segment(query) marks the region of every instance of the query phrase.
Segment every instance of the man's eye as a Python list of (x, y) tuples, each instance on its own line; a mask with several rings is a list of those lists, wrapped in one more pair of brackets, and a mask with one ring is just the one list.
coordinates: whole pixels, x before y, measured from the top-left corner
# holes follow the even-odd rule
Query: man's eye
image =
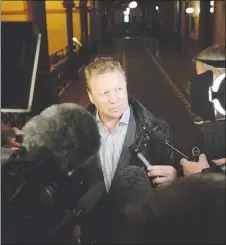
[(101, 96), (106, 95), (104, 96), (108, 95), (108, 92), (107, 91), (103, 93), (102, 92)]

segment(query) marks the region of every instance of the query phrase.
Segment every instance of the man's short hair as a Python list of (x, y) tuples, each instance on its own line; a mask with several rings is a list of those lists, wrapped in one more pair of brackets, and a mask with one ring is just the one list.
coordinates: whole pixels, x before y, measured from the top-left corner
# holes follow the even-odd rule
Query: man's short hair
[(115, 61), (112, 57), (96, 57), (93, 61), (86, 66), (84, 71), (85, 75), (86, 85), (87, 90), (90, 91), (89, 83), (92, 78), (96, 76), (105, 74), (105, 73), (117, 71), (122, 75), (125, 80), (126, 80), (125, 72), (124, 71), (119, 61)]
[[(208, 60), (225, 60), (226, 48), (226, 46), (225, 45), (221, 45), (215, 44), (216, 45), (212, 45), (205, 49), (201, 51), (195, 59)], [(210, 70), (214, 72), (225, 73), (225, 68), (219, 68), (211, 66), (199, 61), (196, 62), (200, 62), (202, 65), (203, 70), (208, 71), (206, 70)]]

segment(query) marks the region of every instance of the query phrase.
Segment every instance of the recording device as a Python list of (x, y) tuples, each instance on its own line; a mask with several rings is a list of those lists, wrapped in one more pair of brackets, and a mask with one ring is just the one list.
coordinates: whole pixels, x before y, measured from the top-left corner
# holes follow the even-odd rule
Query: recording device
[[(201, 171), (203, 172), (211, 172), (226, 173), (226, 168), (225, 164), (217, 165), (212, 161), (208, 161), (209, 165), (210, 163), (210, 168), (206, 168)], [(180, 155), (185, 158), (189, 161), (194, 161), (190, 159), (189, 158), (189, 157), (184, 154), (180, 151), (170, 144), (168, 143), (170, 142), (166, 141), (166, 144), (172, 149)], [(198, 147), (195, 147), (192, 149), (196, 148)], [(199, 152), (200, 154), (200, 151)]]
[[(8, 230), (18, 230), (21, 234), (25, 233), (25, 239), (35, 239), (34, 236), (40, 237), (41, 240), (44, 236), (44, 241), (58, 235), (70, 221), (71, 224), (79, 224), (82, 220), (97, 204), (101, 198), (105, 190), (105, 183), (97, 183), (88, 190), (84, 176), (84, 165), (67, 173), (59, 173), (56, 159), (50, 150), (44, 147), (39, 147), (28, 152), (24, 149), (17, 150), (7, 163), (1, 166), (2, 182), (2, 234)], [(23, 226), (20, 231), (21, 224)]]
[(59, 225), (53, 229), (52, 228), (51, 235), (54, 235), (59, 230), (66, 224), (69, 222), (78, 223), (80, 216), (86, 215), (86, 214), (90, 212), (99, 201), (101, 198), (106, 188), (103, 182), (99, 182), (95, 184), (94, 184), (91, 189), (89, 189), (79, 200), (77, 205), (76, 203), (76, 207), (71, 210), (69, 210), (61, 221)]
[[(45, 147), (39, 147), (27, 152), (25, 148), (15, 151), (8, 162), (1, 166), (2, 180), (3, 184), (2, 189), (2, 202), (3, 206), (6, 210), (10, 209), (10, 213), (14, 213), (16, 217), (24, 218), (26, 216), (34, 217), (40, 215), (47, 215), (48, 212), (55, 212), (54, 209), (58, 210), (62, 209), (62, 211), (67, 207), (73, 206), (79, 197), (85, 193), (83, 188), (85, 184), (82, 178), (82, 174), (78, 175), (79, 170), (68, 172), (70, 173), (60, 173), (57, 166), (57, 161), (51, 151)], [(76, 181), (73, 186), (76, 194), (72, 197), (70, 192), (71, 187), (69, 185), (71, 181)]]
[(130, 220), (132, 220), (135, 218), (141, 218), (141, 210), (139, 209), (139, 205), (144, 202), (153, 195), (153, 189), (150, 184), (149, 179), (144, 169), (140, 167), (134, 165), (130, 165), (123, 169), (113, 180), (109, 193), (110, 198), (116, 206), (117, 209), (126, 217)]
[(132, 145), (131, 145), (129, 149), (131, 154), (135, 154), (141, 161), (144, 165), (144, 166), (148, 168), (148, 167), (152, 166), (151, 165), (145, 157), (141, 152), (138, 146), (136, 145), (138, 144), (134, 144)]
[[(204, 120), (196, 124), (202, 124), (206, 122), (222, 120), (225, 120), (225, 114), (226, 116), (225, 107), (225, 73), (219, 76), (214, 80), (213, 72), (210, 70), (197, 76), (189, 82), (190, 89), (190, 93), (191, 109), (192, 113), (201, 117)], [(197, 60), (207, 64), (211, 64), (215, 67), (225, 68), (225, 61), (209, 61)]]
[(4, 164), (8, 164), (6, 163), (17, 158), (17, 153), (18, 155), (17, 151), (21, 151), (20, 152), (22, 151), (20, 150), (24, 148), (13, 146), (8, 148), (1, 148), (1, 168), (2, 166), (3, 168)]
[[(1, 166), (2, 180), (2, 213), (3, 219), (2, 227), (4, 236), (9, 231), (13, 231), (22, 236), (22, 241), (29, 241), (33, 243), (39, 238), (48, 243), (51, 231), (55, 229), (57, 233), (66, 229), (63, 225), (67, 226), (69, 222), (74, 223), (80, 222), (87, 213), (93, 208), (104, 193), (105, 187), (103, 183), (104, 188), (96, 186), (89, 190), (87, 171), (89, 159), (97, 154), (100, 146), (100, 137), (97, 125), (93, 117), (84, 108), (72, 103), (64, 103), (66, 104), (53, 105), (42, 111), (40, 115), (34, 117), (23, 127), (24, 137), (23, 147), (4, 149), (1, 150), (5, 153), (4, 162)], [(62, 223), (65, 219), (66, 214), (71, 215), (70, 220)]]
[[(139, 159), (140, 159), (145, 168), (146, 173), (147, 172), (147, 168), (151, 166), (151, 165), (145, 157), (141, 152), (139, 148), (136, 144), (134, 144), (130, 146), (129, 149), (130, 150), (131, 154), (135, 154), (138, 158)], [(158, 176), (150, 178), (151, 185), (155, 186), (157, 186), (152, 183), (153, 178), (154, 179), (160, 177)]]
[(226, 168), (225, 164), (218, 165), (214, 164), (216, 165), (209, 168), (202, 169), (201, 173), (202, 172), (206, 173), (213, 172), (218, 173), (222, 173), (226, 174)]
[[(198, 161), (198, 156), (199, 158), (200, 151), (198, 147), (193, 147), (192, 152), (192, 158), (190, 158), (179, 150), (174, 146), (171, 144), (170, 144), (168, 140), (165, 140), (165, 138), (161, 132), (158, 132), (157, 135), (158, 138), (162, 140), (163, 140), (164, 143), (183, 158), (187, 159), (189, 161), (193, 161), (194, 163)], [(145, 167), (147, 167), (152, 166), (141, 152), (139, 148), (136, 144), (134, 144), (130, 146), (130, 150), (131, 154), (135, 154), (141, 161)], [(216, 165), (213, 161), (209, 161), (209, 163), (211, 167), (203, 170), (203, 172), (225, 172), (225, 164), (221, 165)]]
[(173, 146), (169, 143), (170, 142), (166, 140), (165, 142), (166, 144), (167, 145), (181, 156), (189, 160), (189, 157), (184, 154)]
[(31, 111), (35, 86), (41, 43), (41, 33), (37, 29), (32, 22), (6, 22), (2, 21), (1, 24), (2, 39), (1, 39), (3, 48), (1, 54), (1, 63), (2, 67), (1, 72), (2, 77), (1, 78), (2, 91), (1, 104), (1, 113), (28, 113)]
[[(192, 157), (192, 159), (187, 156), (180, 151), (176, 148), (170, 144), (169, 143), (167, 140), (166, 143), (167, 145), (181, 156), (184, 158), (185, 158), (189, 161), (198, 162), (199, 159), (198, 159), (200, 152), (199, 148), (198, 147), (194, 147), (192, 150), (193, 159)], [(211, 171), (216, 172), (214, 171), (215, 169), (218, 173), (218, 165), (217, 165), (212, 161), (208, 161), (209, 165), (212, 167), (213, 167)], [(222, 165), (222, 170), (225, 171), (223, 166)], [(220, 170), (219, 168), (220, 172), (222, 172), (221, 169)]]

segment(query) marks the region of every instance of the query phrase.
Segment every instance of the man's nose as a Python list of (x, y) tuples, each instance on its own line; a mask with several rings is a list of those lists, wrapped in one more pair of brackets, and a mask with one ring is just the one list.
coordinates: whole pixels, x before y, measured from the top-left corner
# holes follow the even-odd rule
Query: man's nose
[(111, 91), (109, 95), (109, 102), (113, 104), (117, 102), (118, 96), (117, 97), (117, 92), (113, 91)]

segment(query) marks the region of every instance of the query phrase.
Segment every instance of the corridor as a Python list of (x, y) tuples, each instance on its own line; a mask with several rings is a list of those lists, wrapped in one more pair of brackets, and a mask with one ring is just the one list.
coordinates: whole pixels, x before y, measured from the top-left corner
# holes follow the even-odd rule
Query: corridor
[[(155, 115), (165, 120), (171, 128), (173, 136), (173, 144), (186, 155), (191, 155), (191, 151), (194, 146), (201, 146), (201, 133), (198, 127), (193, 123), (191, 115), (189, 102), (184, 95), (180, 91), (152, 53), (146, 49), (142, 39), (134, 37), (136, 38), (119, 38), (113, 40), (111, 47), (99, 50), (99, 56), (113, 56), (115, 59), (120, 60), (126, 72), (128, 85), (128, 93), (134, 96)], [(71, 85), (61, 96), (61, 102), (73, 102), (84, 106), (88, 104), (89, 100), (85, 88), (83, 78), (78, 81), (74, 81)]]

